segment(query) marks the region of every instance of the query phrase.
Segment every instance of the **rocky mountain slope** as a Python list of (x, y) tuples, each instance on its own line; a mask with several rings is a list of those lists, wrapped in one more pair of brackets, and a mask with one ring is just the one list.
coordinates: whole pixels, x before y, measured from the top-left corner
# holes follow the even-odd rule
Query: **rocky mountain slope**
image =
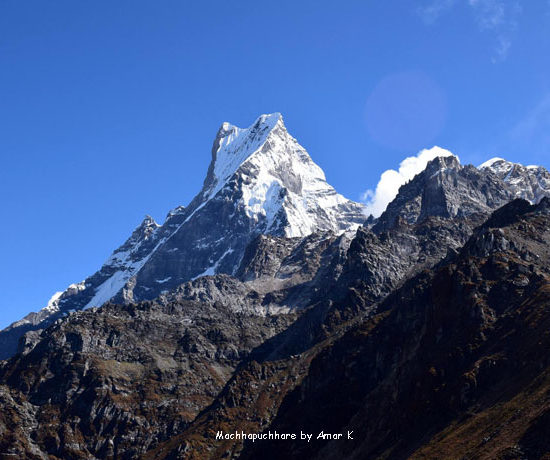
[[(323, 173), (285, 129), (279, 114), (260, 117), (248, 130), (223, 124), (214, 143), (213, 158), (202, 190), (187, 207), (174, 209), (161, 227), (148, 217), (96, 274), (52, 300), (48, 307), (0, 334), (4, 344), (20, 337), (18, 352), (2, 345), (7, 360), (0, 362), (0, 457), (100, 459), (219, 458), (543, 458), (550, 448), (544, 440), (548, 432), (548, 322), (550, 205), (546, 170), (494, 160), (477, 168), (460, 164), (456, 156), (437, 158), (403, 187), (379, 219), (365, 221), (361, 206), (340, 196), (325, 181)], [(353, 440), (253, 442), (216, 438), (217, 432), (230, 433), (237, 431), (254, 432), (356, 433)]]
[(317, 353), (303, 379), (284, 399), (269, 428), (284, 433), (298, 426), (306, 432), (355, 433), (354, 440), (274, 443), (266, 442), (247, 445), (241, 458), (480, 458), (493, 459), (516, 458), (546, 458), (550, 451), (549, 437), (550, 343), (548, 328), (550, 324), (550, 253), (547, 243), (550, 237), (550, 201), (546, 198), (539, 206), (530, 206), (527, 202), (515, 201), (501, 209), (475, 232), (458, 254), (431, 270), (418, 274), (384, 300), (374, 316), (362, 322)]
[(242, 129), (224, 122), (216, 135), (212, 151), (212, 158), (202, 190), (187, 207), (180, 206), (169, 213), (163, 225), (159, 225), (147, 216), (122, 246), (115, 250), (98, 272), (54, 297), (46, 307), (37, 313), (32, 313), (0, 332), (0, 359), (7, 358), (15, 352), (19, 338), (27, 331), (41, 329), (69, 312), (102, 305), (109, 300), (126, 303), (155, 298), (185, 282), (198, 277), (220, 273), (236, 275), (247, 246), (260, 234), (291, 238), (303, 238), (315, 232), (340, 234), (355, 229), (365, 221), (364, 206), (349, 200), (340, 195), (327, 183), (323, 172), (311, 159), (307, 152), (287, 131), (280, 114), (261, 115), (249, 128)]
[[(257, 444), (243, 448), (243, 442), (215, 440), (219, 431), (230, 433), (240, 430), (253, 433), (267, 431), (290, 432), (303, 429), (311, 433), (356, 431), (362, 440), (370, 428), (368, 411), (357, 416), (357, 427), (345, 424), (355, 413), (360, 392), (372, 389), (366, 384), (368, 376), (377, 382), (379, 369), (373, 368), (385, 355), (388, 343), (397, 342), (396, 349), (405, 356), (418, 351), (414, 339), (426, 318), (409, 316), (406, 309), (412, 301), (424, 308), (425, 295), (417, 301), (410, 298), (422, 285), (419, 280), (430, 279), (444, 267), (449, 267), (474, 246), (486, 251), (510, 250), (523, 261), (518, 270), (535, 270), (533, 260), (537, 259), (541, 273), (549, 272), (547, 247), (548, 200), (533, 209), (527, 202), (515, 201), (495, 213), (488, 221), (477, 212), (466, 218), (428, 216), (422, 221), (411, 224), (404, 221), (387, 231), (360, 229), (349, 250), (346, 263), (330, 299), (313, 306), (283, 333), (260, 347), (248, 362), (238, 370), (214, 403), (181, 434), (153, 451), (147, 458), (177, 457), (182, 458), (262, 458), (324, 458), (328, 451), (320, 450), (324, 443), (305, 444), (300, 441)], [(387, 417), (376, 406), (385, 400), (392, 410), (387, 423), (399, 420), (400, 411), (409, 406), (392, 408), (398, 375), (402, 368), (399, 362), (393, 368), (394, 374), (388, 376), (384, 386), (377, 386), (370, 409), (374, 414), (373, 428)], [(407, 458), (408, 450), (382, 451), (359, 449), (339, 450), (344, 444), (335, 441), (333, 458), (348, 458), (352, 453), (358, 458)], [(517, 226), (531, 229), (527, 239), (515, 241), (516, 233), (496, 239), (502, 232), (497, 228), (527, 217), (538, 222), (534, 227), (520, 221)], [(468, 292), (478, 279), (471, 280), (457, 279), (452, 309), (471, 301)], [(368, 335), (388, 314), (390, 302), (400, 301), (402, 306), (395, 314), (401, 324), (400, 329), (390, 321), (382, 334)], [(415, 372), (418, 360), (422, 361), (427, 352), (439, 354), (439, 329), (425, 332), (431, 340), (429, 347), (419, 352), (410, 372)], [(304, 407), (297, 404), (305, 393), (325, 383), (331, 382)], [(437, 160), (427, 168), (428, 174), (417, 176), (402, 192), (434, 176), (431, 169), (441, 161)], [(412, 401), (411, 415), (401, 423), (413, 426), (423, 419), (423, 413), (416, 419), (416, 407)], [(370, 366), (351, 381), (358, 361)], [(498, 301), (508, 304), (511, 312), (517, 305), (503, 293)], [(462, 323), (458, 323), (455, 330), (451, 319), (450, 326), (458, 341), (462, 335)], [(313, 367), (325, 354), (331, 362), (321, 369)], [(411, 434), (411, 439), (422, 440), (431, 433), (418, 431)], [(351, 359), (342, 364), (343, 355), (335, 354), (336, 343)], [(440, 298), (441, 308), (446, 306), (452, 293), (443, 293)], [(363, 340), (373, 344), (371, 354), (364, 356)], [(537, 278), (543, 292), (547, 287), (548, 277)], [(456, 458), (437, 452), (425, 458)], [(461, 398), (460, 393), (455, 384), (449, 398)], [(405, 406), (411, 389), (407, 388), (402, 397)], [(387, 448), (401, 435), (393, 432)], [(442, 278), (436, 278), (433, 289), (441, 288)], [(426, 430), (433, 428), (433, 419), (423, 425)], [(391, 365), (396, 358), (388, 351), (388, 360)], [(547, 366), (545, 359), (532, 365)], [(380, 432), (373, 432), (373, 441), (380, 437)], [(460, 345), (468, 349), (476, 344), (468, 343)], [(346, 340), (356, 334), (356, 343)], [(464, 199), (465, 204), (471, 203), (468, 194)], [(456, 377), (456, 372), (449, 377), (450, 383)], [(546, 306), (543, 302), (539, 307), (543, 312)], [(514, 326), (507, 318), (505, 325)], [(343, 421), (336, 422), (340, 413)], [(449, 354), (450, 364), (455, 358)], [(395, 339), (404, 336), (404, 341)]]

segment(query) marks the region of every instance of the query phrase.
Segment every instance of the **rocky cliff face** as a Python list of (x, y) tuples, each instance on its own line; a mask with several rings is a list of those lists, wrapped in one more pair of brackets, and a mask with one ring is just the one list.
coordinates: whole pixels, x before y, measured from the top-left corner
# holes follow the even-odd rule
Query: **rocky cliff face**
[(462, 218), (478, 214), (486, 214), (517, 197), (517, 191), (489, 168), (478, 169), (471, 165), (462, 166), (455, 156), (448, 156), (434, 159), (427, 165), (426, 169), (408, 183), (402, 186), (397, 197), (391, 202), (374, 227), (375, 231), (380, 232), (404, 223), (410, 224), (420, 222), (429, 217)]
[[(52, 299), (48, 307), (0, 334), (4, 343), (23, 334), (18, 353), (0, 364), (0, 455), (23, 458), (409, 458), (540, 458), (550, 448), (540, 436), (547, 432), (548, 350), (547, 336), (550, 257), (547, 246), (550, 218), (544, 169), (524, 168), (494, 161), (477, 168), (461, 165), (455, 157), (436, 158), (401, 190), (380, 218), (363, 226), (362, 206), (342, 198), (325, 181), (323, 173), (285, 129), (279, 115), (262, 116), (248, 129), (223, 124), (214, 143), (212, 161), (202, 190), (188, 206), (172, 210), (162, 226), (147, 218), (96, 274)], [(216, 440), (217, 431), (259, 431), (355, 433), (353, 440), (248, 444), (237, 440)]]
[[(17, 355), (0, 371), (2, 407), (0, 419), (0, 452), (5, 455), (12, 451), (18, 458), (25, 458), (36, 452), (39, 459), (54, 456), (58, 458), (133, 458), (183, 430), (203, 408), (210, 404), (240, 363), (252, 349), (287, 326), (294, 319), (292, 315), (261, 316), (234, 312), (230, 305), (199, 300), (186, 300), (186, 296), (177, 294), (169, 302), (155, 301), (124, 308), (108, 305), (100, 310), (92, 309), (72, 314), (68, 320), (50, 326), (47, 334), (38, 338), (38, 343), (27, 343), (23, 354)], [(27, 402), (22, 408), (12, 400)], [(223, 289), (223, 280), (218, 280), (218, 287)], [(11, 411), (16, 411), (20, 414), (14, 419)]]
[(538, 166), (526, 166), (516, 163), (509, 162), (500, 158), (494, 158), (480, 165), (479, 170), (487, 170), (496, 174), (500, 179), (504, 181), (513, 192), (516, 198), (522, 198), (533, 203), (537, 203), (545, 196), (547, 196), (550, 189), (550, 174), (545, 168)]

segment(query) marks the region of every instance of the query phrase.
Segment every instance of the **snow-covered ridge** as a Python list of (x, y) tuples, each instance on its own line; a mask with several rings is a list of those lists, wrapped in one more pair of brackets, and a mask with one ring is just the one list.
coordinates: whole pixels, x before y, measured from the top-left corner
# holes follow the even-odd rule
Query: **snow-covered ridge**
[[(144, 265), (149, 259), (154, 250), (160, 245), (163, 240), (159, 241), (152, 250), (143, 247), (148, 243), (155, 242), (161, 226), (154, 221), (150, 216), (146, 216), (142, 223), (135, 229), (131, 236), (121, 247), (114, 251), (107, 261), (103, 265), (102, 270), (115, 271), (112, 275), (100, 285), (95, 288), (95, 294), (82, 309), (90, 308), (96, 306), (100, 306), (115, 296), (125, 285)], [(179, 207), (172, 211), (168, 214), (168, 218), (176, 214)]]
[(287, 131), (280, 113), (261, 115), (249, 128), (243, 129), (224, 122), (218, 136), (220, 142), (213, 158), (213, 184), (206, 195), (208, 200), (221, 191), (231, 178), (238, 176), (242, 181), (242, 198), (240, 202), (247, 216), (256, 222), (262, 221), (265, 225), (261, 233), (279, 232), (291, 237), (305, 236), (317, 230), (332, 230), (340, 232), (350, 227), (344, 216), (340, 226), (336, 209), (342, 206), (351, 206), (359, 210), (363, 209), (363, 205), (351, 202), (339, 194), (326, 182), (325, 175), (321, 168), (312, 161), (308, 153)]
[(54, 312), (59, 310), (59, 299), (63, 293), (65, 291), (58, 291), (52, 296), (48, 302), (46, 307), (42, 309), (46, 311)]
[(495, 174), (503, 181), (510, 186), (515, 193), (516, 197), (525, 199), (533, 203), (538, 203), (543, 197), (550, 195), (550, 174), (543, 166), (525, 166), (521, 164), (511, 162), (501, 158), (495, 157), (479, 166), (478, 169), (483, 170), (490, 170)]
[(492, 166), (497, 162), (503, 161), (507, 161), (502, 158), (498, 157), (495, 157), (490, 159), (478, 166), (478, 169), (490, 168)]
[[(94, 295), (83, 308), (85, 309), (101, 305), (115, 296), (139, 271), (146, 264), (157, 249), (184, 225), (214, 197), (245, 160), (263, 146), (270, 132), (281, 119), (281, 114), (261, 115), (250, 128), (242, 129), (226, 122), (222, 124), (221, 132), (224, 133), (215, 156), (213, 172), (214, 176), (214, 181), (208, 192), (204, 195), (203, 202), (187, 216), (185, 206), (179, 206), (169, 212), (164, 226), (169, 227), (168, 220), (176, 216), (185, 216), (185, 219), (174, 228), (164, 234), (155, 245), (145, 252), (141, 247), (149, 240), (155, 240), (162, 228), (148, 215), (128, 240), (110, 256), (103, 266), (101, 270), (115, 271), (95, 289)], [(155, 281), (161, 285), (167, 282), (173, 277), (167, 276)], [(215, 268), (204, 271), (204, 275), (215, 273)]]
[(365, 220), (363, 205), (351, 201), (340, 195), (327, 183), (322, 169), (314, 163), (307, 152), (287, 131), (280, 113), (260, 115), (249, 128), (240, 128), (229, 123), (223, 123), (215, 140), (210, 167), (202, 190), (187, 207), (179, 206), (169, 212), (163, 225), (159, 225), (148, 215), (123, 245), (116, 249), (97, 272), (78, 285), (78, 289), (69, 289), (54, 297), (42, 311), (44, 315), (99, 306), (114, 298), (118, 302), (134, 301), (158, 295), (160, 287), (169, 290), (182, 283), (198, 277), (223, 273), (234, 273), (248, 244), (260, 233), (291, 237), (304, 237), (318, 231), (339, 233), (355, 229)]
[(255, 122), (248, 128), (239, 128), (227, 122), (223, 123), (219, 134), (220, 142), (213, 161), (214, 165), (213, 172), (213, 176), (214, 183), (208, 192), (208, 198), (213, 197), (223, 186), (242, 164), (245, 160), (260, 149), (265, 143), (269, 135), (276, 125), (282, 122), (282, 117), (280, 113), (275, 113), (271, 114), (264, 114), (257, 118)]

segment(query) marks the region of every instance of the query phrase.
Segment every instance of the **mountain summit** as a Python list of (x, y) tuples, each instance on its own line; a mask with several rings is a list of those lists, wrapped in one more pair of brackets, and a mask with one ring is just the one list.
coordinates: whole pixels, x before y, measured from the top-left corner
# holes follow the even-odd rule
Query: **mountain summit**
[(321, 168), (313, 162), (306, 150), (289, 134), (279, 113), (260, 115), (249, 128), (240, 128), (226, 122), (221, 125), (213, 143), (212, 158), (202, 189), (187, 207), (180, 206), (169, 212), (164, 224), (159, 225), (149, 216), (136, 228), (128, 240), (116, 250), (96, 273), (58, 295), (41, 312), (33, 313), (6, 329), (0, 337), (4, 350), (10, 349), (9, 355), (15, 350), (16, 338), (6, 341), (5, 333), (18, 327), (17, 338), (28, 329), (42, 328), (65, 312), (100, 306), (110, 300), (124, 303), (155, 298), (185, 282), (203, 276), (221, 273), (232, 275), (237, 273), (247, 246), (260, 234), (281, 237), (302, 238), (315, 233), (329, 232), (336, 234), (355, 229), (365, 221), (364, 205), (349, 200), (339, 194), (328, 184)]
[(485, 214), (517, 198), (522, 198), (534, 204), (538, 203), (543, 197), (550, 195), (550, 173), (542, 166), (525, 166), (498, 158), (487, 161), (477, 168), (472, 165), (462, 165), (455, 155), (437, 157), (430, 161), (424, 170), (400, 188), (398, 194), (378, 219), (374, 228), (379, 231), (387, 230), (403, 222), (410, 224), (422, 221), (429, 217), (461, 218), (478, 213)]
[(490, 160), (479, 166), (479, 170), (489, 170), (495, 174), (511, 188), (516, 198), (521, 198), (534, 203), (538, 203), (542, 198), (550, 193), (550, 174), (544, 167), (538, 166), (525, 166), (518, 163), (514, 163), (497, 157)]
[(202, 190), (189, 206), (189, 218), (213, 200), (217, 201), (231, 199), (238, 210), (243, 211), (251, 228), (262, 233), (292, 237), (304, 237), (316, 231), (328, 231), (341, 232), (364, 222), (363, 205), (348, 200), (339, 194), (328, 184), (321, 168), (314, 163), (304, 148), (289, 134), (279, 113), (260, 116), (249, 128), (243, 129), (224, 122), (218, 132), (212, 150), (212, 159)]
[(160, 292), (194, 278), (219, 273), (235, 274), (248, 244), (259, 234), (287, 237), (304, 237), (315, 232), (332, 232), (337, 233), (356, 228), (365, 220), (363, 205), (351, 201), (338, 194), (326, 181), (323, 171), (315, 164), (302, 146), (287, 131), (279, 113), (259, 117), (249, 128), (243, 129), (224, 123), (218, 132), (212, 150), (212, 159), (202, 190), (192, 201), (180, 217), (181, 222), (170, 235), (163, 236), (153, 251), (147, 264), (136, 274), (135, 285), (126, 286), (123, 293), (124, 300), (155, 298)]

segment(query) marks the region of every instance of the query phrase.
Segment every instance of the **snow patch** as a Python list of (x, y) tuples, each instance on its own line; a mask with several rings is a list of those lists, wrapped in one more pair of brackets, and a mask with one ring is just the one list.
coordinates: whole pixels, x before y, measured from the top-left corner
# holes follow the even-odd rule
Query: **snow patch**
[[(279, 114), (275, 114), (276, 124), (280, 122), (283, 129), (273, 131), (271, 123), (269, 133), (261, 148), (246, 157), (245, 161), (237, 169), (241, 177), (242, 197), (240, 201), (245, 213), (252, 221), (262, 225), (260, 228), (263, 233), (275, 232), (281, 223), (285, 223), (284, 232), (286, 237), (302, 237), (318, 230), (331, 230), (339, 233), (349, 227), (342, 216), (342, 207), (353, 204), (333, 189), (326, 181), (324, 173), (320, 167), (313, 162), (305, 150), (284, 128)], [(361, 205), (354, 204), (359, 210)]]
[(510, 162), (500, 158), (494, 158), (480, 165), (479, 169), (489, 169), (499, 177), (504, 182), (511, 186), (514, 191), (517, 198), (522, 198), (529, 201), (533, 204), (538, 202), (543, 197), (549, 195), (550, 180), (550, 176), (547, 170), (543, 167), (534, 165), (524, 166), (519, 163)]
[(169, 277), (162, 279), (158, 280), (160, 279), (155, 280), (157, 283), (162, 284), (167, 282), (173, 278), (170, 275)]
[[(357, 228), (363, 220), (361, 213), (362, 205), (350, 201), (338, 194), (326, 181), (323, 171), (311, 159), (303, 147), (287, 132), (279, 113), (260, 116), (250, 128), (242, 129), (227, 123), (222, 124), (222, 137), (212, 165), (213, 182), (202, 193), (202, 201), (180, 225), (173, 234), (177, 233), (200, 210), (212, 199), (221, 199), (220, 193), (228, 188), (232, 178), (239, 174), (238, 182), (243, 195), (237, 204), (263, 234), (282, 231), (287, 237), (302, 237), (319, 230), (324, 231), (329, 230), (340, 233), (350, 227)], [(198, 240), (195, 246), (200, 249), (206, 247)], [(356, 222), (349, 222), (350, 218), (355, 218)]]
[(65, 291), (58, 291), (50, 298), (48, 302), (46, 307), (43, 308), (44, 311), (47, 311), (52, 313), (58, 311), (59, 309), (59, 299), (63, 293)]
[[(132, 261), (130, 255), (137, 251), (139, 244), (129, 251), (125, 251), (124, 264), (112, 275), (105, 281), (95, 289), (94, 297), (82, 308), (87, 309), (96, 306), (100, 306), (112, 298), (123, 288), (130, 278), (136, 274), (150, 258), (157, 248), (165, 242), (167, 238), (162, 238), (157, 244), (142, 260)], [(108, 260), (113, 260), (114, 255)], [(117, 255), (121, 255), (120, 251)]]
[(502, 158), (498, 157), (494, 157), (478, 166), (478, 169), (489, 168), (495, 163), (501, 161), (507, 161)]
[(229, 254), (233, 253), (235, 251), (231, 248), (228, 248), (222, 255), (213, 265), (200, 274), (192, 278), (191, 281), (192, 281), (204, 276), (211, 276), (215, 275), (218, 267), (222, 260)]
[(225, 184), (228, 179), (233, 175), (243, 162), (262, 147), (266, 141), (269, 134), (282, 119), (280, 112), (279, 113), (261, 115), (250, 127), (244, 129), (231, 125), (227, 122), (223, 123), (222, 127), (228, 134), (221, 139), (220, 145), (215, 155), (215, 160), (213, 173), (214, 175), (215, 184), (209, 192), (208, 198), (213, 197)]
[(129, 272), (121, 271), (116, 272), (102, 284), (96, 288), (94, 296), (83, 308), (83, 310), (93, 307), (100, 306), (111, 299), (126, 283), (132, 275)]
[(68, 286), (65, 291), (56, 292), (50, 299), (45, 307), (40, 310), (42, 311), (51, 314), (55, 313), (60, 310), (59, 304), (63, 302), (65, 298), (78, 293), (86, 288), (85, 280), (79, 283), (74, 283)]

